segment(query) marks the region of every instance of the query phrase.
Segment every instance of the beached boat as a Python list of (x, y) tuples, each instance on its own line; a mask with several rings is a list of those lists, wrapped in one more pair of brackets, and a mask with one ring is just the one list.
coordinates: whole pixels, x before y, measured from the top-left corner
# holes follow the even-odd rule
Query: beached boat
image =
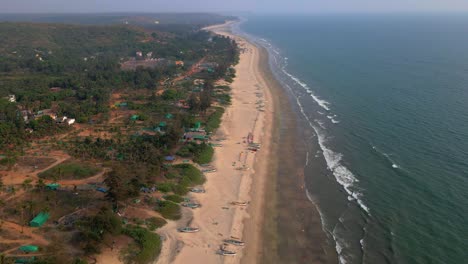
[(184, 228), (180, 228), (176, 229), (179, 231), (177, 232), (188, 233), (194, 233), (199, 231), (199, 228), (195, 227), (182, 227)]
[(245, 244), (245, 242), (239, 240), (231, 239), (227, 239), (223, 241), (225, 242), (223, 243), (230, 244), (237, 246), (244, 246)]
[(201, 207), (201, 204), (195, 203), (182, 203), (181, 205), (185, 207), (187, 207), (193, 209)]
[(231, 204), (241, 206), (246, 206), (250, 203), (248, 202), (244, 202), (235, 201), (231, 202)]
[(235, 256), (237, 253), (236, 252), (222, 249), (221, 249), (217, 251), (217, 254), (224, 256)]
[(203, 169), (201, 172), (205, 173), (216, 172), (217, 170), (213, 168), (211, 169)]
[(190, 192), (197, 193), (205, 193), (205, 190), (200, 188), (192, 188), (191, 187)]

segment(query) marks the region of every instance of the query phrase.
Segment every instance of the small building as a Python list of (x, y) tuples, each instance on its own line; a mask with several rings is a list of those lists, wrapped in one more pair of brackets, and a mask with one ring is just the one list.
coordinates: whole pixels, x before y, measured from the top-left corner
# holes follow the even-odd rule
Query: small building
[(39, 247), (34, 245), (24, 245), (19, 248), (19, 250), (20, 250), (26, 253), (35, 252), (37, 252), (39, 249)]
[(136, 54), (137, 57), (142, 57), (143, 55), (144, 54), (140, 51), (137, 51)]
[(201, 122), (196, 122), (194, 128), (195, 131), (199, 131), (201, 127)]
[(74, 124), (76, 120), (72, 118), (70, 118), (66, 120), (66, 122), (69, 126), (70, 125)]
[(180, 61), (175, 61), (175, 65), (178, 66), (184, 67), (182, 66), (184, 66), (184, 62), (179, 60)]
[(152, 58), (153, 52), (149, 52), (146, 54), (147, 58)]
[(175, 156), (169, 155), (170, 156), (165, 156), (164, 159), (166, 161), (171, 161), (171, 162), (175, 160)]
[(165, 116), (166, 119), (172, 119), (173, 117), (174, 116), (170, 113), (167, 113)]
[(47, 184), (46, 187), (47, 189), (52, 190), (58, 190), (58, 189), (60, 186), (60, 184), (56, 183), (50, 183), (52, 184)]
[(43, 212), (42, 212), (38, 214), (34, 219), (30, 221), (30, 226), (33, 227), (40, 227), (47, 221), (50, 216), (49, 213)]
[(14, 103), (16, 102), (16, 96), (14, 95), (8, 95), (7, 99), (8, 99), (9, 102)]
[(139, 119), (139, 115), (135, 115), (137, 114), (131, 116), (130, 120), (135, 121), (137, 121)]
[(159, 123), (159, 127), (161, 128), (165, 128), (167, 125), (167, 123), (163, 121)]

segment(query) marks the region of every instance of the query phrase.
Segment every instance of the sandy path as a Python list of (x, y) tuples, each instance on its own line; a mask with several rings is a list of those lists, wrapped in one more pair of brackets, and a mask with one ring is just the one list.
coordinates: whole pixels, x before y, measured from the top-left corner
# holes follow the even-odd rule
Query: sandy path
[[(232, 36), (244, 51), (241, 55), (240, 62), (236, 67), (237, 76), (232, 86), (232, 105), (226, 110), (221, 127), (218, 131), (216, 137), (225, 138), (222, 148), (216, 148), (213, 165), (219, 170), (215, 173), (207, 174), (206, 193), (193, 195), (203, 206), (193, 211), (192, 226), (200, 227), (200, 232), (192, 234), (182, 234), (175, 232), (175, 224), (171, 223), (163, 229), (164, 240), (163, 251), (157, 263), (239, 263), (243, 255), (242, 249), (228, 245), (228, 249), (238, 252), (236, 256), (224, 257), (216, 254), (223, 240), (232, 236), (242, 239), (244, 220), (251, 218), (247, 211), (254, 212), (254, 220), (261, 224), (262, 206), (263, 190), (262, 184), (267, 175), (267, 168), (257, 165), (266, 163), (260, 161), (268, 159), (268, 142), (271, 125), (272, 108), (269, 103), (271, 97), (265, 81), (259, 70), (259, 52), (255, 46), (238, 37)], [(245, 139), (249, 133), (253, 133), (254, 141), (262, 143), (262, 149), (256, 153), (247, 150)], [(258, 235), (245, 237), (247, 245), (246, 250), (256, 252), (256, 245), (260, 240)], [(231, 205), (231, 201), (249, 201), (255, 199), (256, 208), (251, 208)], [(222, 26), (215, 26), (208, 29), (220, 34), (229, 35)], [(257, 111), (257, 100), (263, 100), (266, 105), (265, 112)], [(259, 186), (255, 186), (255, 194), (251, 194), (253, 177), (261, 178)], [(255, 163), (259, 163), (255, 166), (256, 170), (236, 170), (241, 167), (253, 168)], [(168, 231), (169, 226), (174, 229)]]

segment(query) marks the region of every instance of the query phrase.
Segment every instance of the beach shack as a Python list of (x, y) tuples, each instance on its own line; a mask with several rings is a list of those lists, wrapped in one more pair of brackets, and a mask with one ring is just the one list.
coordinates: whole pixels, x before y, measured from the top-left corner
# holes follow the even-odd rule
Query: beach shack
[(34, 245), (24, 245), (19, 248), (19, 250), (20, 250), (26, 253), (35, 252), (37, 252), (39, 249), (39, 247)]
[(30, 226), (33, 227), (41, 227), (48, 219), (50, 215), (48, 213), (42, 212), (38, 214), (34, 219), (30, 221)]

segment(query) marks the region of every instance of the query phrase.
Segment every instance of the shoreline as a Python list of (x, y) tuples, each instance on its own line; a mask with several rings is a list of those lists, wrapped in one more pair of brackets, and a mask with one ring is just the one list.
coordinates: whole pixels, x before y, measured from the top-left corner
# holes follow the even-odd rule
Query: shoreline
[[(274, 106), (271, 93), (260, 65), (261, 58), (260, 49), (245, 39), (229, 32), (232, 21), (221, 25), (217, 25), (205, 28), (213, 33), (231, 37), (236, 41), (241, 49), (240, 62), (235, 66), (236, 72), (236, 77), (231, 85), (232, 89), (232, 105), (227, 107), (220, 127), (213, 138), (222, 141), (223, 148), (216, 148), (212, 164), (219, 170), (215, 173), (206, 174), (207, 181), (204, 186), (206, 190), (206, 194), (193, 194), (192, 197), (201, 203), (202, 207), (195, 210), (183, 209), (183, 219), (178, 221), (169, 223), (158, 232), (164, 237), (162, 252), (156, 263), (258, 263), (262, 255), (262, 231), (264, 211), (265, 186), (268, 175), (275, 171), (269, 167), (272, 155), (271, 146)], [(224, 257), (216, 254), (216, 250), (222, 245), (222, 241), (231, 237), (237, 238), (246, 242), (246, 247), (236, 247), (230, 246), (226, 249), (238, 252), (236, 256)], [(254, 141), (262, 144), (262, 148), (257, 152), (247, 151), (246, 137), (249, 133), (253, 133)], [(200, 232), (193, 234), (178, 234), (175, 228), (185, 225), (200, 227)], [(230, 205), (234, 201), (246, 201), (250, 204), (246, 207)], [(243, 171), (238, 168), (249, 168)]]
[[(306, 153), (303, 131), (301, 127), (301, 120), (293, 106), (292, 95), (285, 90), (270, 66), (270, 56), (267, 49), (231, 32), (232, 24), (240, 22), (231, 21), (221, 25), (210, 26), (204, 29), (220, 35), (228, 36), (235, 40), (241, 49), (240, 61), (236, 67), (236, 77), (232, 85), (232, 105), (227, 108), (215, 138), (224, 139), (223, 148), (216, 148), (213, 163), (219, 172), (207, 174), (206, 193), (201, 195), (193, 195), (204, 207), (188, 212), (184, 209), (183, 220), (172, 222), (158, 232), (166, 238), (158, 263), (328, 263), (338, 263), (337, 253), (322, 228), (321, 217), (316, 207), (308, 198), (305, 191), (304, 166), (302, 158)], [(247, 244), (242, 248), (228, 246), (228, 250), (237, 251), (237, 256), (223, 257), (215, 254), (223, 240), (231, 236), (243, 240)], [(201, 232), (191, 235), (180, 235), (174, 230), (182, 224), (191, 224), (200, 228)], [(262, 149), (256, 153), (247, 153), (246, 135), (251, 132), (254, 136), (254, 141), (262, 144)], [(247, 207), (234, 207), (228, 204), (234, 200), (250, 202)], [(243, 165), (251, 169), (246, 171), (234, 170), (234, 163), (242, 160)], [(258, 100), (264, 100), (264, 112), (257, 109)]]

